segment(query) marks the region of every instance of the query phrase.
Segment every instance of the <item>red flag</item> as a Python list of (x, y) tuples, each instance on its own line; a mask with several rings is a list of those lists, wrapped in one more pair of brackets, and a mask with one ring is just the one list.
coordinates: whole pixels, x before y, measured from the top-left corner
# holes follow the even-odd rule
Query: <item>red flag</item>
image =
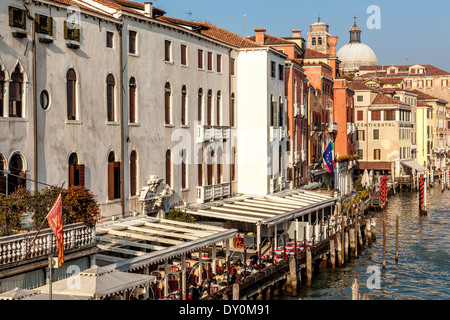
[(63, 232), (63, 228), (62, 205), (62, 197), (60, 193), (52, 208), (50, 210), (47, 216), (47, 220), (50, 227), (57, 239), (58, 259), (58, 265), (60, 266), (64, 263), (63, 246), (64, 248)]

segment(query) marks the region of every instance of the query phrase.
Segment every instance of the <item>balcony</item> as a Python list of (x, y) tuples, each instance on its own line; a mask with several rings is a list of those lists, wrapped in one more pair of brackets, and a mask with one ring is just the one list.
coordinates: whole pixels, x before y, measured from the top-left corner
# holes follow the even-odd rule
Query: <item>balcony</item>
[[(48, 254), (53, 253), (57, 254), (56, 239), (51, 229), (45, 229), (40, 231), (32, 247), (31, 242), (37, 233), (36, 231), (3, 237), (0, 238), (0, 266), (4, 266), (10, 264), (16, 264), (24, 260), (29, 249), (31, 250), (26, 258), (35, 260), (40, 258), (42, 259), (47, 258)], [(86, 227), (84, 223), (74, 223), (76, 224), (67, 225), (63, 227), (64, 250), (76, 249), (81, 250), (95, 245), (95, 227)]]
[(294, 117), (295, 117), (299, 115), (300, 115), (300, 104), (296, 103), (294, 103)]
[(354, 123), (347, 123), (347, 134), (351, 134), (355, 133), (357, 129), (356, 128), (356, 124)]
[(197, 186), (197, 203), (203, 203), (216, 200), (225, 198), (230, 196), (231, 194), (231, 184), (229, 183), (221, 183), (223, 184), (219, 184), (207, 186)]
[(307, 109), (306, 105), (300, 105), (300, 111), (301, 117), (305, 118), (306, 116), (307, 118)]
[(226, 126), (219, 126), (201, 125), (197, 125), (195, 129), (195, 142), (197, 143), (214, 141), (215, 140), (220, 140), (218, 141), (229, 139), (230, 137), (230, 127)]
[(333, 122), (332, 123), (328, 123), (327, 128), (328, 128), (328, 132), (331, 133), (337, 132), (337, 123)]

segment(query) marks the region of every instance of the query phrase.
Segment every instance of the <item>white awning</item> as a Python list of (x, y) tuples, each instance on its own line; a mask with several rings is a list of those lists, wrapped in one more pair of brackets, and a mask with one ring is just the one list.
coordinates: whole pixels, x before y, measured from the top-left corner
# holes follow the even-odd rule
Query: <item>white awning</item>
[(291, 220), (318, 210), (335, 205), (338, 198), (333, 197), (316, 192), (301, 190), (288, 190), (264, 196), (259, 196), (245, 195), (209, 203), (192, 205), (181, 208), (191, 215), (242, 222), (253, 223), (259, 225), (266, 225), (270, 227), (278, 224), (282, 222)]
[(414, 169), (419, 172), (424, 172), (426, 168), (420, 165), (415, 161), (413, 160), (403, 160), (405, 161), (401, 161), (401, 164), (405, 165), (413, 169)]
[[(137, 218), (129, 218), (97, 225), (96, 230), (97, 247), (99, 248), (97, 259), (113, 263), (107, 266), (122, 271), (129, 271), (155, 264), (187, 253), (194, 252), (233, 237), (237, 234), (237, 229), (227, 229), (215, 226), (195, 223), (188, 223), (165, 219), (154, 218), (146, 216)], [(127, 258), (118, 258), (113, 256), (118, 253)], [(110, 260), (107, 256), (111, 256)]]

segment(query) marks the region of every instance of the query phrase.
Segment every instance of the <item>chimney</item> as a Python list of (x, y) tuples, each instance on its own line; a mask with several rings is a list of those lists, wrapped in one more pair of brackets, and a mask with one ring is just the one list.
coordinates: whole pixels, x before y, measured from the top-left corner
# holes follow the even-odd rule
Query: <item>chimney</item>
[(292, 38), (301, 38), (301, 29), (295, 29), (293, 30), (292, 31)]
[(339, 37), (336, 36), (332, 37), (328, 37), (328, 43), (330, 50), (329, 54), (331, 55), (329, 56), (335, 57), (336, 55), (336, 49), (338, 38)]
[(256, 28), (255, 30), (254, 28), (255, 34), (255, 41), (258, 43), (264, 44), (264, 40), (266, 29), (264, 28)]
[(153, 9), (152, 2), (145, 2), (144, 5), (144, 14), (145, 16), (153, 18)]

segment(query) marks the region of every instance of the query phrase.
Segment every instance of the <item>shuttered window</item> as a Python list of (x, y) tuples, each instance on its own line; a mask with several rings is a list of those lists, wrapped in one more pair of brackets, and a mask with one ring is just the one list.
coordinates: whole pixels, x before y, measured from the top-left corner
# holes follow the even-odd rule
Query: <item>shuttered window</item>
[(9, 7), (9, 25), (10, 27), (19, 28), (26, 30), (26, 12), (27, 11), (12, 7)]
[(172, 169), (171, 152), (172, 151), (168, 150), (166, 151), (165, 162), (165, 176), (166, 184), (170, 186), (171, 184), (172, 186), (171, 177)]
[(197, 172), (198, 174), (198, 186), (203, 186), (203, 149), (200, 149), (199, 152), (198, 157), (197, 161), (198, 160)]
[(198, 53), (198, 68), (203, 69), (203, 50), (200, 50), (199, 48)]
[(69, 40), (73, 40), (79, 42), (80, 42), (80, 28), (76, 28), (75, 25), (71, 24), (68, 24), (67, 21), (64, 21), (64, 39)]
[(211, 125), (212, 119), (212, 92), (213, 91), (209, 90), (207, 96), (207, 125)]
[(219, 53), (217, 56), (217, 72), (220, 72), (218, 73), (222, 72), (222, 57)]
[(183, 65), (187, 65), (187, 46), (185, 45), (181, 45), (181, 64)]
[(371, 111), (371, 120), (374, 121), (380, 121), (381, 119), (381, 111), (379, 110), (375, 110), (377, 111)]
[(232, 58), (230, 60), (230, 73), (231, 75), (235, 75), (235, 60), (236, 59)]
[(212, 71), (213, 69), (213, 56), (212, 52), (208, 52), (207, 57), (207, 65), (208, 71)]
[(22, 117), (22, 91), (23, 75), (20, 70), (19, 66), (17, 65), (14, 71), (11, 75), (11, 81), (9, 87), (9, 117)]
[(213, 185), (213, 175), (214, 177), (213, 165), (214, 151), (211, 151), (207, 159), (207, 185)]
[(137, 156), (136, 151), (133, 150), (131, 153), (130, 158), (130, 194), (131, 196), (135, 196), (137, 193)]
[(197, 118), (200, 123), (202, 120), (202, 105), (203, 95), (203, 91), (200, 87), (198, 94), (198, 118)]
[(134, 77), (132, 77), (129, 82), (129, 122), (132, 123), (136, 123), (136, 81)]
[(115, 121), (115, 112), (114, 95), (115, 79), (113, 75), (109, 74), (107, 77), (107, 90), (106, 95), (107, 95), (106, 99), (107, 103), (107, 120), (110, 121)]
[(107, 31), (106, 34), (106, 44), (107, 48), (113, 48), (114, 42), (113, 44), (114, 37), (114, 33), (109, 31)]
[(36, 32), (39, 33), (46, 34), (50, 36), (54, 35), (53, 34), (53, 18), (44, 15), (36, 14), (35, 13), (35, 18)]
[(272, 126), (276, 126), (277, 122), (277, 102), (273, 101), (271, 103), (271, 120), (270, 125)]
[(2, 71), (0, 71), (0, 117), (3, 117), (4, 115), (4, 110), (3, 112), (4, 104), (4, 80), (5, 80), (4, 76), (4, 72)]
[(231, 95), (230, 113), (230, 126), (233, 127), (235, 126), (235, 96), (233, 92)]
[(167, 82), (165, 85), (164, 94), (164, 101), (165, 107), (164, 105), (165, 111), (165, 124), (171, 124), (171, 88), (170, 83)]
[(134, 54), (136, 54), (137, 50), (136, 39), (137, 41), (137, 32), (130, 30), (129, 33), (129, 53)]
[(186, 125), (187, 119), (187, 93), (186, 86), (183, 86), (182, 89), (181, 96), (182, 94), (181, 101), (181, 123), (182, 125)]
[(78, 162), (78, 158), (76, 153), (72, 153), (69, 158), (69, 186), (84, 186), (85, 184), (85, 167), (83, 164), (79, 164)]
[(279, 124), (278, 124), (281, 128), (283, 125), (283, 103), (280, 102), (279, 105), (279, 118), (278, 116)]
[(358, 110), (357, 113), (357, 121), (363, 121), (363, 112), (362, 110)]
[(108, 200), (112, 200), (120, 198), (120, 188), (121, 181), (120, 178), (120, 162), (115, 161), (115, 156), (114, 152), (110, 152), (108, 159)]
[(186, 155), (186, 151), (184, 148), (181, 152), (181, 160), (182, 158), (181, 167), (181, 177), (182, 181), (181, 184), (181, 188), (183, 189), (187, 187), (187, 174)]
[(217, 94), (217, 98), (216, 115), (216, 125), (220, 126), (221, 104), (221, 91), (218, 91)]
[(170, 62), (171, 60), (171, 41), (165, 40), (165, 61)]
[(77, 81), (76, 74), (74, 70), (75, 69), (69, 69), (66, 75), (66, 81), (67, 103), (67, 116), (68, 120), (75, 120), (76, 118), (76, 79)]

